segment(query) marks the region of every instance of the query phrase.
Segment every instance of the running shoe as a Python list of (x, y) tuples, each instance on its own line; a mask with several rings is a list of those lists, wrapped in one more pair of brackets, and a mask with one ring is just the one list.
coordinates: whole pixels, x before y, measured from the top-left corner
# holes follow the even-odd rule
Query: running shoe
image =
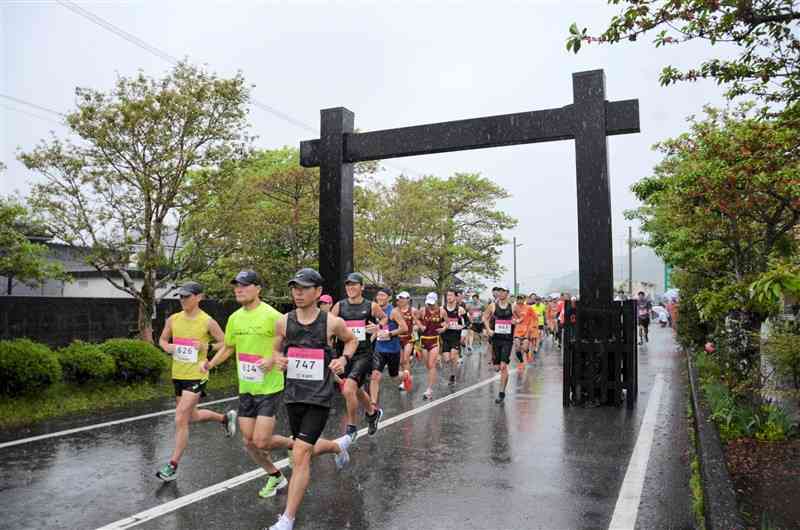
[(428, 389), (423, 395), (423, 399), (426, 400), (432, 399), (432, 389)]
[(340, 452), (336, 454), (334, 459), (337, 470), (341, 470), (346, 466), (349, 461), (349, 455), (348, 448), (351, 443), (348, 436), (343, 436), (334, 441), (340, 446)]
[(499, 393), (497, 398), (495, 399), (495, 403), (498, 404), (504, 403), (505, 395), (502, 391), (501, 393)]
[(350, 439), (350, 443), (355, 443), (357, 439), (358, 435), (358, 430), (356, 426), (352, 425), (347, 425), (345, 436), (348, 436)]
[(406, 369), (402, 385), (405, 391), (409, 392), (412, 390), (413, 386), (413, 379), (410, 373)]
[(263, 488), (258, 492), (258, 496), (262, 498), (268, 498), (277, 494), (277, 490), (281, 489), (287, 486), (288, 482), (283, 474), (280, 474), (279, 477), (269, 476), (267, 482)]
[(451, 385), (455, 384), (456, 377), (453, 373), (449, 378), (449, 384)]
[(156, 474), (157, 478), (165, 482), (169, 482), (174, 481), (177, 477), (177, 468), (171, 464), (167, 462)]
[(377, 432), (378, 428), (378, 424), (383, 415), (383, 411), (382, 408), (378, 408), (375, 413), (371, 416), (367, 415), (368, 425), (368, 434), (373, 437)]
[(238, 414), (237, 411), (232, 409), (225, 413), (225, 418), (223, 422), (223, 427), (226, 437), (232, 437), (236, 434), (237, 430), (237, 418)]
[(281, 514), (277, 522), (271, 526), (270, 526), (268, 530), (293, 530), (293, 521), (289, 519), (284, 515), (286, 514)]

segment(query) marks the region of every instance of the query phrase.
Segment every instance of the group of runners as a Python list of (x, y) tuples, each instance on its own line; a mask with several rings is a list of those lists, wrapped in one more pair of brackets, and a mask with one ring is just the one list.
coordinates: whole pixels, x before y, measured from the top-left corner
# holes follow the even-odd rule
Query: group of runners
[[(239, 272), (230, 282), (240, 308), (229, 317), (224, 332), (216, 321), (199, 308), (204, 288), (197, 282), (187, 282), (178, 289), (182, 311), (167, 318), (159, 343), (173, 357), (172, 375), (176, 398), (176, 444), (168, 462), (155, 475), (164, 482), (177, 479), (179, 463), (188, 443), (190, 423), (217, 422), (229, 438), (239, 430), (247, 453), (267, 473), (267, 481), (257, 494), (266, 499), (288, 485), (287, 505), (272, 530), (291, 530), (310, 479), (311, 458), (331, 453), (339, 470), (349, 462), (349, 448), (358, 438), (358, 407), (363, 408), (369, 436), (376, 434), (383, 412), (380, 403), (381, 380), (385, 370), (402, 393), (412, 390), (411, 359), (425, 363), (428, 383), (422, 399), (431, 399), (441, 370), (449, 384), (454, 386), (464, 356), (485, 339), (491, 362), (501, 374), (501, 387), (495, 402), (503, 403), (512, 354), (516, 352), (520, 368), (525, 362), (532, 363), (545, 335), (556, 336), (559, 303), (555, 300), (547, 302), (533, 295), (511, 298), (507, 287), (495, 287), (492, 300), (485, 306), (477, 294), (468, 299), (457, 289), (449, 289), (441, 306), (436, 293), (427, 293), (424, 307), (413, 308), (410, 293), (402, 291), (393, 298), (390, 289), (379, 289), (374, 302), (364, 297), (364, 277), (355, 271), (345, 278), (346, 298), (334, 303), (330, 296), (322, 294), (323, 277), (313, 269), (302, 268), (288, 282), (295, 308), (285, 315), (261, 300), (262, 279), (252, 269)], [(239, 385), (239, 407), (222, 414), (197, 407), (206, 392), (209, 371), (224, 362), (235, 354)], [(322, 438), (337, 387), (346, 403), (346, 432), (332, 440)], [(288, 450), (291, 481), (272, 463), (271, 450)], [(285, 407), (290, 429), (289, 437), (276, 433), (276, 415), (281, 402)], [(561, 311), (567, 306), (562, 298)]]

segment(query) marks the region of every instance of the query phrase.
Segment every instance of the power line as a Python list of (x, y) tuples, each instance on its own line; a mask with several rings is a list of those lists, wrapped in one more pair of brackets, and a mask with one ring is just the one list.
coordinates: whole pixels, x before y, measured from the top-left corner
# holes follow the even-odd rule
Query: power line
[[(175, 65), (181, 62), (180, 60), (155, 46), (151, 45), (142, 39), (124, 30), (93, 13), (79, 6), (68, 0), (56, 0), (59, 4), (135, 45), (169, 63)], [(312, 126), (294, 118), (274, 107), (253, 99), (251, 101), (253, 105), (283, 120), (296, 126), (318, 134), (318, 130)]]
[(68, 9), (89, 20), (128, 41), (168, 62), (175, 64), (181, 62), (177, 58), (149, 44), (143, 40), (103, 19), (91, 12), (69, 1), (63, 0), (56, 0), (59, 4)]
[[(178, 64), (180, 60), (155, 46), (113, 24), (68, 0), (55, 0), (62, 6), (85, 18), (150, 53), (173, 65)], [(251, 98), (251, 104), (299, 128), (319, 136), (319, 130), (315, 127), (300, 120), (272, 106)], [(403, 173), (415, 173), (421, 177), (421, 173), (401, 167), (397, 167), (390, 164), (383, 164)]]
[(0, 104), (0, 106), (8, 110), (23, 114), (45, 121), (63, 126), (64, 124), (55, 120), (51, 118), (30, 112), (8, 105), (4, 104)]
[(52, 114), (59, 116), (63, 118), (67, 116), (60, 112), (54, 110), (31, 102), (12, 96), (0, 93), (0, 97), (10, 100), (16, 103), (28, 106)]

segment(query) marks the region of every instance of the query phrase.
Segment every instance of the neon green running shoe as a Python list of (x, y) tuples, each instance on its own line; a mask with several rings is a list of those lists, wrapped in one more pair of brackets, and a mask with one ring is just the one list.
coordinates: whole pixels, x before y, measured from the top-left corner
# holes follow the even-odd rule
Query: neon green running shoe
[(288, 482), (283, 474), (278, 477), (269, 476), (266, 484), (258, 493), (259, 497), (264, 498), (268, 498), (277, 494), (277, 490), (281, 489), (287, 486)]
[(157, 478), (158, 478), (165, 482), (169, 482), (175, 480), (177, 477), (177, 469), (167, 462), (156, 474)]

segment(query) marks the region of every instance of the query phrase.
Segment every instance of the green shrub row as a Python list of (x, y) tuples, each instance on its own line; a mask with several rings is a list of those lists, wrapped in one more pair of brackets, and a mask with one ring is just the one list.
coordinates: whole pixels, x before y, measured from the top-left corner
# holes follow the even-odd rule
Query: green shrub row
[(711, 417), (717, 426), (723, 442), (743, 437), (754, 438), (761, 441), (782, 441), (794, 435), (794, 426), (789, 416), (782, 408), (771, 402), (754, 404), (744, 397), (736, 395), (724, 381), (723, 370), (711, 353), (699, 352), (695, 357), (695, 365), (698, 370), (701, 388), (711, 410)]
[(111, 380), (156, 382), (168, 365), (168, 359), (156, 346), (142, 341), (130, 339), (111, 339), (101, 344), (93, 344), (77, 341), (55, 352), (46, 346), (26, 339), (16, 339), (8, 341), (0, 341), (0, 394), (9, 396), (38, 391), (62, 380), (79, 384)]

